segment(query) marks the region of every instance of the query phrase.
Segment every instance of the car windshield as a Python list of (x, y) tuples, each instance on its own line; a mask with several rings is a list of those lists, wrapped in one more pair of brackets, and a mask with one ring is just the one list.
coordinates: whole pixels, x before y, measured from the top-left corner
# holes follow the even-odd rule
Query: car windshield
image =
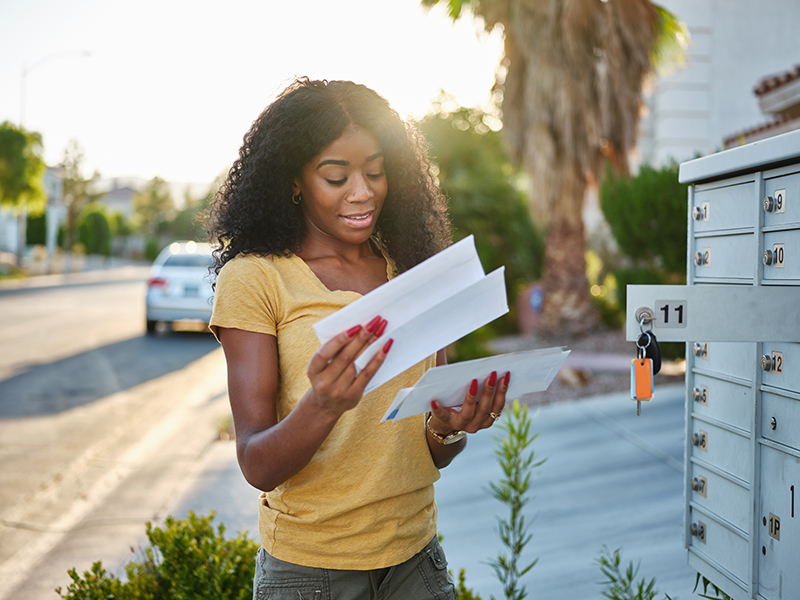
[(162, 266), (169, 267), (210, 267), (213, 263), (213, 256), (204, 254), (175, 254), (168, 257)]

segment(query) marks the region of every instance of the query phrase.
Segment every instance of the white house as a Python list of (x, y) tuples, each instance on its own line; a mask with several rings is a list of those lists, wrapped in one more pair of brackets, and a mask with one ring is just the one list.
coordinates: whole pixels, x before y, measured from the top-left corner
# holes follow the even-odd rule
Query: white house
[(784, 72), (800, 62), (800, 45), (797, 40), (797, 33), (800, 29), (800, 2), (796, 0), (657, 0), (659, 4), (674, 14), (687, 25), (690, 36), (686, 66), (656, 80), (652, 92), (647, 98), (647, 113), (641, 123), (638, 162), (659, 166), (672, 159), (679, 162), (725, 149), (729, 137), (765, 121), (754, 89), (765, 76)]

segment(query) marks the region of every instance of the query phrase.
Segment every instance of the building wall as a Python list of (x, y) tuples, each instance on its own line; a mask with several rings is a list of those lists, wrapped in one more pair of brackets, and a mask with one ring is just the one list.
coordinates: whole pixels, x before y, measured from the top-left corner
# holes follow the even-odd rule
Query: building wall
[(672, 159), (682, 161), (721, 150), (724, 138), (738, 131), (751, 128), (767, 120), (760, 110), (753, 90), (759, 80), (768, 75), (789, 69), (800, 62), (800, 47), (795, 34), (800, 30), (800, 2), (796, 0), (658, 0), (659, 4), (672, 12), (687, 25), (691, 37), (686, 66), (657, 79), (647, 99), (647, 114), (642, 120), (638, 155), (635, 162), (661, 165)]

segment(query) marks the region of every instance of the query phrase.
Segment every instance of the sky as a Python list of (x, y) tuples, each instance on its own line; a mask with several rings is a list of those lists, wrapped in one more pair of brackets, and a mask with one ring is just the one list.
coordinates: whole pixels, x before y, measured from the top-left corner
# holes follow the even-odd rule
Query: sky
[[(51, 166), (60, 162), (69, 139), (77, 139), (85, 152), (87, 175), (96, 169), (104, 177), (160, 177), (173, 182), (209, 183), (234, 161), (247, 128), (273, 97), (296, 76), (330, 79), (347, 79), (368, 85), (385, 97), (402, 116), (421, 119), (440, 90), (445, 90), (464, 106), (486, 105), (502, 53), (502, 39), (498, 31), (487, 35), (469, 13), (454, 24), (441, 7), (427, 11), (415, 0), (77, 0), (1, 0), (0, 5), (0, 120), (20, 124), (24, 88), (24, 126), (43, 135), (45, 161)], [(28, 68), (23, 87), (23, 66)]]

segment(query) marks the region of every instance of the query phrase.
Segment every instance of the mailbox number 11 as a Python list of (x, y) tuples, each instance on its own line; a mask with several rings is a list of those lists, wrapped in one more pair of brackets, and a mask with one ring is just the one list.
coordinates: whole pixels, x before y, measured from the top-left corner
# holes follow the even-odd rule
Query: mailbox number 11
[(656, 326), (662, 328), (685, 328), (687, 325), (687, 301), (678, 301), (669, 300), (665, 301), (655, 301)]

